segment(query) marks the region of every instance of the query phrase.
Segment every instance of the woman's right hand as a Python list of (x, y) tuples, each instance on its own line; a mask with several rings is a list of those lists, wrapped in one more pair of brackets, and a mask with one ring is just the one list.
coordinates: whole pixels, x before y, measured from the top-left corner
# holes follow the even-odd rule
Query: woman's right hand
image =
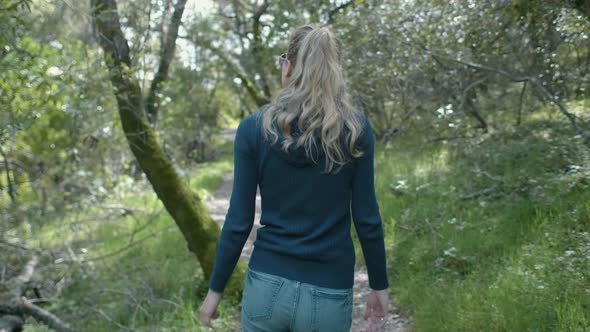
[(369, 321), (369, 323), (366, 332), (376, 332), (385, 324), (389, 310), (389, 288), (382, 290), (371, 290), (371, 293), (369, 295), (364, 315), (364, 319)]

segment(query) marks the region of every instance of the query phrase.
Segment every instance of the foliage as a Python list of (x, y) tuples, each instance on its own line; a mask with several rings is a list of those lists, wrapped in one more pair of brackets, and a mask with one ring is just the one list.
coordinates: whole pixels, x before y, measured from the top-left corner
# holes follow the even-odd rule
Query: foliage
[[(514, 119), (521, 117), (521, 113), (536, 109), (536, 104), (548, 102), (540, 85), (555, 99), (588, 98), (588, 92), (586, 88), (590, 50), (587, 41), (590, 36), (590, 23), (573, 8), (551, 4), (538, 6), (525, 10), (526, 16), (519, 15), (510, 1), (476, 1), (466, 0), (440, 3), (395, 1), (387, 2), (369, 2), (355, 11), (347, 13), (346, 19), (336, 25), (347, 46), (346, 62), (354, 93), (363, 110), (375, 116), (378, 132), (400, 133), (412, 129), (439, 134), (439, 130), (430, 131), (439, 109), (450, 105), (456, 120), (452, 129), (460, 135), (465, 135), (476, 127), (488, 130), (490, 126), (505, 126), (507, 123), (490, 123), (490, 118), (500, 111), (496, 107), (486, 108), (481, 104), (482, 99), (489, 98), (492, 93), (525, 97), (510, 99)], [(539, 86), (529, 84), (528, 89), (514, 89), (511, 83), (538, 80)]]

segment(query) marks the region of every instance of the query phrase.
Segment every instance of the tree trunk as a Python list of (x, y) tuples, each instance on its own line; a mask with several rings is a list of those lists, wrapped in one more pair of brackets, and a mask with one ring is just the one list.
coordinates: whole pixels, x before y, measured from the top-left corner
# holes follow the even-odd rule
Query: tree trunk
[[(129, 70), (130, 62), (129, 47), (121, 29), (115, 0), (90, 0), (96, 28), (100, 36), (99, 41), (104, 50), (106, 62), (109, 68), (110, 76), (118, 106), (118, 110), (124, 132), (131, 150), (145, 173), (157, 195), (180, 229), (187, 242), (189, 250), (195, 253), (202, 268), (206, 279), (210, 279), (215, 259), (217, 245), (220, 235), (220, 226), (211, 217), (201, 198), (189, 188), (176, 172), (171, 162), (166, 156), (145, 116), (142, 100), (142, 94), (138, 81)], [(239, 261), (235, 272), (226, 287), (240, 297), (243, 279), (245, 275), (246, 265)]]
[(7, 155), (4, 152), (1, 145), (0, 146), (0, 155), (3, 157), (5, 170), (6, 174), (7, 187), (9, 195), (13, 204), (16, 204), (16, 196), (13, 184), (12, 183), (10, 176), (10, 166)]

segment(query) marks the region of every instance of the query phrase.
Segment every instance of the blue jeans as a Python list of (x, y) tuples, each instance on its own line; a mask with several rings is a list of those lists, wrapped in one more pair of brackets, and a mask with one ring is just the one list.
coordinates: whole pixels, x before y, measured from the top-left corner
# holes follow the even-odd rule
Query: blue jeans
[(249, 332), (347, 332), (351, 329), (352, 317), (353, 288), (343, 289), (337, 289), (321, 287), (310, 284), (288, 279), (275, 275), (249, 269), (245, 279), (243, 291), (241, 316), (243, 331)]

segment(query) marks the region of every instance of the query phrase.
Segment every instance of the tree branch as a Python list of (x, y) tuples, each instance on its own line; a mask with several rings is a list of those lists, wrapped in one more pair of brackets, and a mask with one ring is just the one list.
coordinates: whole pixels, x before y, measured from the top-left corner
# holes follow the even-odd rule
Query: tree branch
[(1, 322), (5, 317), (16, 316), (30, 316), (36, 319), (36, 320), (57, 331), (65, 331), (69, 332), (74, 330), (69, 325), (53, 314), (48, 311), (25, 300), (22, 300), (12, 305), (0, 304), (0, 314), (8, 315), (0, 318)]
[(528, 81), (551, 102), (556, 104), (561, 113), (569, 120), (577, 134), (582, 138), (584, 143), (588, 146), (590, 146), (590, 135), (580, 126), (580, 122), (585, 123), (574, 114), (569, 112), (568, 111), (564, 104), (535, 78), (531, 76), (515, 76), (503, 70), (496, 68), (471, 62), (462, 60), (456, 59), (447, 55), (436, 54), (432, 52), (426, 47), (422, 47), (423, 50), (433, 56), (437, 56), (455, 62), (459, 63), (471, 68), (499, 74), (515, 82), (523, 82)]
[(174, 55), (176, 46), (176, 40), (178, 36), (178, 32), (181, 21), (187, 0), (178, 0), (175, 6), (174, 12), (171, 19), (170, 25), (167, 31), (164, 43), (162, 43), (159, 67), (151, 84), (145, 103), (146, 114), (149, 122), (154, 127), (157, 121), (160, 99), (159, 95), (162, 89), (162, 83), (167, 80), (170, 65)]
[[(260, 52), (262, 48), (262, 38), (260, 28), (261, 25), (260, 20), (261, 16), (265, 13), (269, 6), (269, 1), (265, 0), (262, 4), (254, 13), (252, 19), (252, 27), (254, 39), (252, 49), (252, 53), (258, 63), (262, 63), (264, 61), (261, 57)], [(268, 97), (271, 95), (270, 88), (267, 81), (266, 74), (265, 76), (263, 72), (261, 76), (260, 74), (265, 95)]]
[(224, 51), (218, 48), (213, 46), (209, 41), (202, 41), (199, 43), (219, 57), (242, 82), (247, 91), (254, 101), (257, 106), (262, 106), (269, 103), (270, 100), (267, 96), (261, 95), (256, 87), (254, 82), (249, 79), (239, 65), (234, 62)]
[(9, 296), (8, 304), (0, 304), (0, 328), (4, 331), (4, 326), (11, 331), (21, 331), (25, 316), (32, 316), (38, 321), (57, 331), (73, 331), (71, 327), (56, 316), (44, 309), (37, 306), (25, 299), (21, 299), (26, 290), (26, 287), (33, 277), (37, 265), (39, 261), (38, 256), (33, 255), (24, 268), (21, 274), (12, 280), (11, 290)]
[(337, 14), (355, 3), (355, 0), (350, 0), (350, 1), (343, 3), (340, 5), (331, 10), (328, 14), (328, 17), (327, 24), (333, 24), (334, 22), (335, 17)]

